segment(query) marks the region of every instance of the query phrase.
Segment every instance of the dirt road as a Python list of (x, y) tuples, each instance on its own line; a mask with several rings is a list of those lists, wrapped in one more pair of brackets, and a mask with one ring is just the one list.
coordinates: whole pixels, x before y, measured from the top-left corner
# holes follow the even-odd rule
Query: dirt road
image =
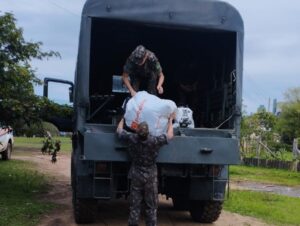
[[(50, 191), (46, 196), (46, 199), (55, 203), (60, 204), (61, 207), (48, 214), (43, 217), (39, 226), (74, 226), (78, 225), (74, 221), (72, 209), (70, 178), (70, 156), (66, 155), (59, 155), (57, 164), (52, 164), (50, 161), (50, 156), (42, 155), (37, 151), (24, 152), (16, 150), (18, 151), (12, 158), (35, 162), (39, 171), (51, 176), (52, 184)], [(230, 212), (223, 211), (218, 221), (213, 224), (200, 224), (192, 221), (188, 212), (182, 211), (174, 211), (172, 208), (172, 200), (166, 200), (164, 196), (160, 196), (160, 200), (158, 214), (158, 221), (160, 226), (190, 226), (194, 225), (235, 226), (263, 226), (267, 225), (254, 218), (241, 216), (241, 215), (229, 213)], [(95, 223), (89, 225), (106, 226), (127, 226), (128, 205), (126, 200), (118, 200), (116, 201), (104, 201), (99, 203), (97, 219)], [(143, 218), (140, 225), (144, 226)]]

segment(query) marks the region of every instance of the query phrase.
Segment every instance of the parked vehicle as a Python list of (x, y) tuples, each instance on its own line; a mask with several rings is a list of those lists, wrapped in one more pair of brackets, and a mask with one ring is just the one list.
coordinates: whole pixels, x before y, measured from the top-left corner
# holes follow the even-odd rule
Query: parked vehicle
[(3, 160), (8, 160), (11, 158), (11, 154), (13, 150), (13, 145), (14, 141), (13, 136), (13, 131), (11, 127), (1, 126), (0, 129), (0, 153), (2, 157)]
[[(165, 75), (164, 98), (176, 101), (178, 81), (191, 77), (198, 81), (198, 89), (192, 98), (195, 123), (195, 128), (176, 128), (174, 139), (162, 148), (157, 159), (158, 167), (159, 192), (171, 198), (176, 209), (189, 210), (193, 219), (200, 222), (213, 222), (219, 217), (226, 194), (226, 189), (229, 179), (228, 169), (230, 164), (239, 164), (239, 150), (238, 141), (241, 117), (243, 54), (243, 21), (236, 9), (226, 3), (212, 0), (155, 0), (151, 1), (117, 0), (108, 1), (88, 0), (83, 8), (76, 71), (74, 85), (70, 89), (71, 97), (74, 97), (74, 115), (73, 122), (68, 121), (56, 123), (58, 127), (69, 125), (68, 129), (73, 131), (73, 147), (71, 169), (74, 214), (77, 223), (85, 223), (93, 221), (98, 200), (108, 200), (128, 196), (130, 183), (127, 177), (130, 161), (125, 147), (118, 140), (115, 134), (116, 124), (123, 113), (120, 107), (128, 94), (120, 82), (124, 63), (126, 59), (137, 45), (142, 44), (155, 53), (160, 61)], [(45, 82), (45, 96), (47, 96), (48, 82), (61, 82), (47, 78)]]

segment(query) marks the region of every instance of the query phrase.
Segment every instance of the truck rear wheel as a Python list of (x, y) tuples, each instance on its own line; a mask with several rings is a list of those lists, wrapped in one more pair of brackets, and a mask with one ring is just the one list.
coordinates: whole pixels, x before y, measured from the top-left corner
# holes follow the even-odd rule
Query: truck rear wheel
[(75, 214), (75, 219), (76, 223), (81, 224), (89, 223), (93, 223), (95, 221), (96, 211), (96, 206), (95, 202), (92, 202), (95, 200), (81, 199), (76, 199), (75, 202), (74, 210)]
[(188, 210), (189, 208), (189, 200), (187, 199), (185, 199), (181, 197), (172, 197), (173, 206), (175, 210)]
[(97, 209), (97, 204), (96, 200), (90, 199), (88, 199), (76, 198), (76, 194), (74, 195), (73, 193), (73, 201), (74, 215), (76, 223), (78, 224), (93, 223), (95, 220)]
[(190, 213), (193, 220), (197, 222), (206, 223), (211, 223), (217, 220), (219, 217), (221, 213), (223, 202), (219, 201), (191, 201), (190, 206)]
[(12, 145), (13, 144), (9, 143), (8, 142), (6, 150), (2, 153), (2, 159), (5, 160), (10, 160), (11, 159)]

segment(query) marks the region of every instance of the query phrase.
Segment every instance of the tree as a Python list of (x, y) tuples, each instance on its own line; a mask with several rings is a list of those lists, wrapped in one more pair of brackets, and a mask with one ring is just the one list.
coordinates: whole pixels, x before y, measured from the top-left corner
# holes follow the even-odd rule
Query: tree
[(33, 59), (38, 59), (40, 60), (55, 56), (60, 56), (58, 52), (51, 51), (47, 52), (41, 51), (42, 42), (28, 42), (24, 40), (22, 28), (17, 27), (14, 15), (10, 13), (5, 13), (0, 15), (0, 121), (4, 124), (11, 125), (15, 127), (19, 124), (25, 123), (29, 124), (34, 121), (39, 120), (39, 105), (40, 99), (35, 95), (33, 85), (42, 83), (37, 77), (33, 68), (31, 67), (30, 62)]
[(285, 101), (288, 103), (299, 103), (300, 101), (300, 87), (296, 87), (294, 88), (290, 88), (284, 93)]
[(257, 135), (262, 135), (269, 131), (273, 130), (276, 124), (276, 117), (271, 113), (264, 110), (262, 110), (250, 116), (243, 116), (242, 122), (241, 131), (242, 136), (248, 136), (254, 133)]
[[(277, 120), (276, 116), (271, 113), (262, 109), (255, 114), (248, 116), (243, 115), (241, 126), (241, 146), (243, 155), (251, 155), (255, 154), (256, 155), (262, 144), (265, 145), (262, 150), (266, 149), (266, 146), (273, 151), (279, 151), (281, 147), (278, 143), (278, 135), (275, 130), (275, 125), (276, 127)], [(269, 153), (274, 157), (276, 155), (273, 153)]]
[(297, 88), (291, 88), (286, 91), (284, 95), (286, 100), (284, 104), (281, 105), (282, 110), (279, 117), (278, 128), (284, 142), (291, 144), (292, 144), (294, 138), (300, 137), (300, 87), (295, 87)]

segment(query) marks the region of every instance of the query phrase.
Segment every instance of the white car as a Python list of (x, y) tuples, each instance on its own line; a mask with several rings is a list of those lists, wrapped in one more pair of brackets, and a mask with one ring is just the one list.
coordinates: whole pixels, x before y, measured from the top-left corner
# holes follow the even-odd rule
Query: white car
[(2, 157), (3, 160), (8, 160), (11, 158), (11, 154), (13, 149), (13, 145), (14, 141), (13, 136), (13, 131), (11, 127), (0, 127), (0, 153)]

